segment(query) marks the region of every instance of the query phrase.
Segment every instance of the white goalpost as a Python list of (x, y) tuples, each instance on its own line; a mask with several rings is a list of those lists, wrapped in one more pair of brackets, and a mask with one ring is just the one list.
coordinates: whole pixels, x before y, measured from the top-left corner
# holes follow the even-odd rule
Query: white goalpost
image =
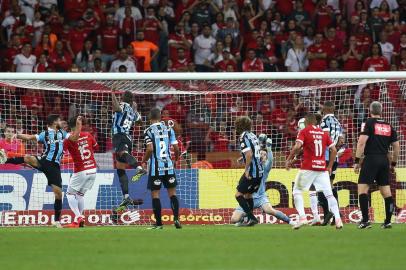
[[(237, 205), (234, 197), (235, 189), (243, 169), (237, 161), (239, 152), (234, 125), (235, 118), (242, 115), (250, 116), (253, 120), (253, 132), (267, 134), (273, 141), (274, 164), (266, 185), (267, 193), (272, 205), (291, 217), (296, 218), (293, 202), (292, 188), (297, 169), (287, 171), (282, 167), (296, 136), (297, 121), (308, 112), (317, 113), (325, 101), (332, 101), (335, 105), (335, 113), (344, 128), (345, 145), (340, 151), (339, 167), (333, 186), (338, 189), (340, 209), (344, 222), (358, 222), (361, 218), (358, 210), (357, 175), (352, 171), (353, 159), (361, 124), (366, 120), (370, 103), (376, 99), (384, 105), (383, 117), (397, 129), (401, 145), (401, 152), (395, 174), (391, 175), (391, 186), (396, 207), (393, 222), (406, 222), (406, 72), (364, 72), (350, 73), (305, 72), (301, 73), (28, 73), (0, 73), (0, 148), (4, 148), (9, 156), (41, 155), (43, 145), (9, 139), (12, 133), (37, 134), (46, 128), (45, 119), (48, 114), (59, 114), (65, 122), (71, 117), (79, 114), (85, 117), (85, 129), (93, 134), (100, 146), (96, 154), (98, 172), (95, 184), (85, 197), (86, 225), (111, 225), (111, 211), (120, 203), (122, 196), (115, 168), (111, 137), (112, 112), (111, 93), (113, 87), (122, 92), (129, 90), (134, 94), (143, 124), (132, 129), (133, 155), (140, 161), (144, 152), (143, 131), (149, 125), (147, 117), (149, 110), (154, 107), (160, 107), (164, 121), (172, 120), (177, 137), (181, 144), (182, 158), (177, 164), (178, 194), (181, 209), (179, 218), (183, 224), (229, 224), (232, 212)], [(0, 226), (42, 226), (51, 224), (53, 210), (53, 195), (43, 174), (28, 166), (0, 165)], [(119, 214), (119, 225), (146, 225), (154, 222), (150, 196), (147, 190), (147, 176), (143, 176), (139, 181), (130, 183), (130, 198), (144, 200), (142, 205), (132, 206)], [(378, 223), (384, 219), (384, 202), (374, 186), (371, 190), (371, 218)], [(64, 194), (74, 165), (66, 152), (61, 163)], [(166, 194), (162, 192), (163, 223), (171, 223), (173, 217)], [(72, 222), (72, 215), (65, 196), (63, 200), (62, 223)], [(274, 217), (256, 211), (261, 223), (282, 223)], [(305, 196), (305, 206), (309, 208), (309, 203)], [(128, 170), (130, 180), (134, 171)]]

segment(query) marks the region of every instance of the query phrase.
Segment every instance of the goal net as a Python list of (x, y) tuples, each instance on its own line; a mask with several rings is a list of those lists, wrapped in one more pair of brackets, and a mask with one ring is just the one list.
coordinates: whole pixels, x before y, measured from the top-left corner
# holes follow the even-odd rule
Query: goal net
[[(32, 74), (5, 74), (0, 75), (0, 148), (4, 148), (9, 156), (41, 155), (42, 145), (32, 142), (25, 142), (10, 139), (13, 133), (36, 134), (47, 128), (45, 121), (47, 114), (59, 114), (64, 121), (79, 114), (85, 117), (84, 130), (91, 132), (99, 144), (96, 156), (98, 167), (97, 179), (92, 189), (85, 195), (86, 223), (90, 225), (111, 225), (111, 212), (123, 199), (115, 167), (111, 138), (112, 112), (111, 89), (116, 88), (122, 91), (130, 90), (134, 93), (138, 110), (142, 116), (142, 125), (132, 128), (133, 154), (140, 161), (144, 153), (143, 132), (149, 125), (147, 115), (152, 107), (161, 108), (163, 120), (172, 120), (182, 153), (181, 159), (177, 164), (178, 194), (181, 209), (180, 220), (185, 224), (229, 224), (231, 215), (237, 203), (234, 197), (236, 187), (244, 169), (236, 160), (240, 157), (234, 123), (236, 117), (246, 115), (252, 118), (254, 131), (257, 135), (264, 133), (271, 137), (274, 158), (273, 167), (266, 184), (267, 193), (272, 205), (292, 218), (297, 218), (293, 203), (292, 188), (297, 169), (286, 171), (283, 165), (297, 134), (297, 121), (308, 112), (319, 112), (322, 104), (327, 101), (334, 101), (336, 116), (343, 126), (346, 144), (340, 150), (339, 167), (333, 186), (338, 189), (340, 210), (345, 222), (358, 222), (361, 217), (358, 209), (357, 176), (352, 170), (354, 154), (361, 124), (366, 120), (370, 103), (375, 100), (382, 102), (384, 110), (383, 117), (395, 127), (399, 134), (401, 145), (401, 154), (395, 174), (391, 175), (391, 187), (396, 203), (394, 222), (406, 222), (406, 154), (405, 149), (406, 117), (406, 80), (396, 79), (377, 79), (362, 77), (347, 79), (330, 77), (323, 79), (311, 73), (301, 73), (301, 79), (284, 79), (283, 74), (183, 74), (170, 74)], [(49, 225), (52, 221), (54, 196), (43, 173), (26, 166), (0, 165), (0, 226), (35, 225)], [(119, 213), (119, 224), (144, 225), (154, 223), (150, 195), (147, 189), (147, 176), (143, 176), (138, 182), (130, 182), (130, 198), (143, 200), (143, 205), (133, 206)], [(383, 221), (384, 205), (376, 186), (370, 190), (371, 202), (371, 218), (377, 222)], [(61, 164), (64, 194), (72, 172), (73, 164), (69, 154), (65, 153)], [(169, 225), (173, 218), (167, 193), (162, 191), (163, 221)], [(63, 202), (62, 223), (70, 223), (73, 216), (64, 195)], [(283, 223), (274, 217), (257, 211), (257, 215), (261, 223)], [(134, 175), (134, 170), (128, 170), (129, 179)], [(309, 208), (309, 199), (305, 197), (305, 205)], [(307, 209), (310, 219), (312, 213)]]

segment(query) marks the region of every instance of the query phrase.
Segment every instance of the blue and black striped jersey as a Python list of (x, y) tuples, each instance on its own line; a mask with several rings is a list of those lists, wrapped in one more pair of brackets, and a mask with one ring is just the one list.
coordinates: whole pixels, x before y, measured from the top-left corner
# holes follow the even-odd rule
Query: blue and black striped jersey
[(252, 178), (261, 178), (263, 175), (263, 167), (261, 163), (260, 156), (260, 148), (259, 141), (257, 137), (254, 133), (246, 131), (242, 133), (239, 140), (240, 140), (240, 144), (242, 156), (245, 164), (246, 158), (245, 153), (249, 151), (253, 152), (252, 153), (252, 158), (249, 170), (249, 173)]
[[(328, 132), (330, 137), (334, 144), (337, 144), (339, 137), (343, 135), (343, 130), (341, 125), (337, 119), (334, 115), (335, 114), (328, 114), (323, 117), (320, 125), (321, 129), (325, 132)], [(329, 158), (329, 149), (327, 149), (326, 152), (326, 160), (330, 159)]]
[(36, 136), (37, 141), (42, 143), (44, 146), (44, 150), (41, 156), (41, 158), (45, 158), (49, 161), (51, 161), (55, 162), (59, 164), (61, 159), (63, 155), (63, 142), (67, 137), (67, 132), (61, 129), (57, 130), (54, 130), (50, 128), (46, 129), (48, 130), (42, 132)]
[(122, 111), (118, 112), (114, 112), (113, 117), (113, 124), (112, 129), (113, 135), (120, 133), (123, 133), (129, 136), (130, 136), (130, 130), (134, 122), (141, 120), (141, 115), (136, 111), (132, 108), (130, 104), (121, 101), (120, 106), (122, 110)]
[(178, 143), (176, 139), (175, 132), (171, 128), (166, 126), (163, 122), (152, 124), (149, 128), (145, 130), (144, 134), (145, 140), (145, 145), (152, 144), (153, 148), (153, 152), (151, 157), (149, 161), (149, 172), (150, 176), (155, 176), (170, 175), (175, 173), (174, 168), (174, 164), (171, 158), (170, 150), (170, 146)]

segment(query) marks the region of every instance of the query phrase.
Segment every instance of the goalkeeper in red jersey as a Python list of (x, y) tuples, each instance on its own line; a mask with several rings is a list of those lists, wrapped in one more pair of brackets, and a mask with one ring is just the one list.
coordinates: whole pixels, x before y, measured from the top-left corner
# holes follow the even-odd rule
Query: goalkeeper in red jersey
[(83, 213), (84, 207), (84, 196), (87, 191), (91, 189), (96, 178), (96, 163), (94, 155), (94, 151), (98, 146), (98, 145), (94, 138), (90, 133), (81, 131), (82, 127), (82, 118), (80, 115), (77, 119), (73, 118), (69, 120), (69, 127), (72, 132), (80, 133), (77, 141), (64, 140), (64, 147), (70, 154), (74, 163), (74, 172), (71, 177), (66, 194), (70, 208), (75, 215), (74, 222), (66, 226), (72, 228), (83, 227), (84, 223)]

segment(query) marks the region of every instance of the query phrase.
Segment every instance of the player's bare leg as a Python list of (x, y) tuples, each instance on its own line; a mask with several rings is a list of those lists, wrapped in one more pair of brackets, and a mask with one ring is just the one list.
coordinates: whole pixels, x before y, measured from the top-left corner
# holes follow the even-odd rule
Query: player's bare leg
[(270, 203), (267, 203), (261, 206), (261, 207), (264, 213), (269, 214), (274, 216), (278, 219), (283, 221), (291, 225), (294, 225), (295, 223), (293, 221), (292, 222), (288, 216), (287, 216), (282, 212), (278, 210), (274, 209)]
[(230, 221), (231, 224), (235, 224), (237, 226), (241, 226), (241, 223), (244, 217), (246, 217), (246, 214), (242, 211), (238, 210), (234, 210), (234, 212), (232, 214)]
[(181, 229), (182, 227), (179, 220), (179, 203), (178, 199), (176, 195), (176, 188), (168, 188), (167, 190), (169, 198), (170, 198), (171, 208), (173, 212), (174, 218), (174, 224), (176, 228), (177, 229)]
[(155, 217), (156, 223), (151, 227), (148, 229), (163, 229), (163, 227), (161, 215), (161, 207), (160, 194), (160, 190), (152, 190), (151, 193), (152, 200), (152, 204), (153, 212)]
[(385, 203), (385, 211), (386, 217), (384, 222), (381, 226), (381, 228), (385, 229), (389, 229), (392, 228), (391, 221), (392, 216), (394, 211), (394, 202), (389, 185), (385, 185), (387, 186), (379, 186), (379, 189), (381, 194), (384, 199)]
[(369, 185), (365, 184), (358, 184), (359, 203), (362, 214), (362, 219), (358, 226), (359, 229), (371, 228), (371, 224), (369, 220), (369, 198), (368, 193), (369, 189)]

